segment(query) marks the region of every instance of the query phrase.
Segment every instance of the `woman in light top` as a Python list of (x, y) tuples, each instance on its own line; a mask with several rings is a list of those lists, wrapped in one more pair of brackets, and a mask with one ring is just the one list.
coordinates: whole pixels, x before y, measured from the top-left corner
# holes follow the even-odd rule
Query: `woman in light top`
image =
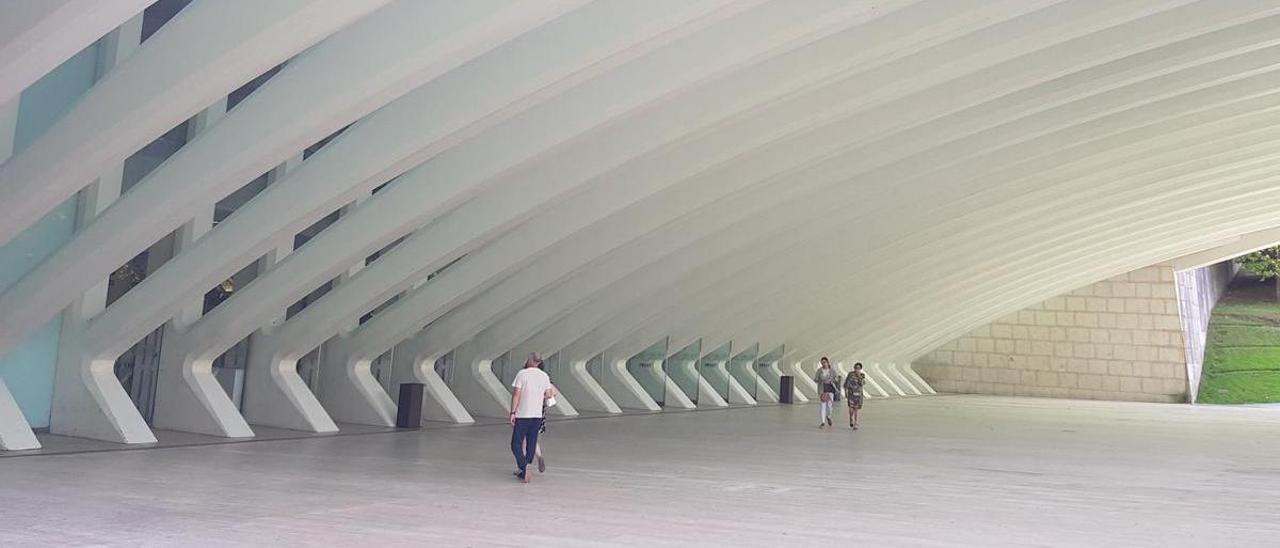
[(850, 426), (851, 429), (857, 430), (859, 426), (859, 413), (863, 405), (864, 397), (864, 386), (866, 381), (866, 377), (861, 363), (855, 363), (853, 371), (848, 374), (845, 379), (843, 385), (845, 392), (846, 399), (848, 403)]
[(816, 371), (813, 379), (818, 386), (818, 390), (820, 394), (820, 421), (819, 428), (832, 425), (832, 418), (833, 402), (837, 392), (838, 374), (831, 366), (828, 357), (821, 357), (820, 366)]

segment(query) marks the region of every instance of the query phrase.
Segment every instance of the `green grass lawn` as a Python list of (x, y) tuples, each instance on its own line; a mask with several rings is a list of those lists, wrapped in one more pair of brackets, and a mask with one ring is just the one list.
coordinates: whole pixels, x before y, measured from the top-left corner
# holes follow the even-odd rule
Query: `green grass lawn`
[[(1210, 322), (1203, 370), (1198, 399), (1201, 403), (1234, 404), (1280, 402), (1280, 303), (1258, 297), (1267, 293), (1251, 288), (1238, 288), (1234, 282), (1223, 300), (1214, 310)], [(1244, 281), (1255, 285), (1256, 281)]]

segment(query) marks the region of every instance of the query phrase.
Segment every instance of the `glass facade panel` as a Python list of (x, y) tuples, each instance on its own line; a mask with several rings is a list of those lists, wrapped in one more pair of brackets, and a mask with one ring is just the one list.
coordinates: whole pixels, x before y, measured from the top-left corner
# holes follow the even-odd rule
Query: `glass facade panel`
[(626, 366), (627, 370), (644, 389), (649, 396), (660, 406), (665, 406), (666, 398), (666, 374), (664, 370), (664, 360), (667, 349), (668, 339), (666, 337), (640, 353), (628, 359)]
[(730, 345), (727, 343), (721, 347), (706, 354), (700, 361), (699, 370), (702, 376), (719, 396), (728, 402), (729, 398), (729, 377), (727, 373), (726, 365), (730, 358)]
[(701, 349), (701, 340), (699, 340), (669, 356), (665, 361), (664, 368), (666, 373), (680, 389), (694, 404), (698, 404), (701, 393), (699, 378), (698, 365)]
[(163, 325), (145, 337), (117, 358), (114, 367), (114, 373), (144, 419), (150, 424), (153, 418), (161, 349), (163, 341), (164, 330)]
[(757, 397), (757, 382), (755, 372), (755, 362), (758, 355), (758, 345), (754, 345), (745, 351), (738, 354), (731, 359), (727, 365), (727, 370), (732, 377), (753, 399)]

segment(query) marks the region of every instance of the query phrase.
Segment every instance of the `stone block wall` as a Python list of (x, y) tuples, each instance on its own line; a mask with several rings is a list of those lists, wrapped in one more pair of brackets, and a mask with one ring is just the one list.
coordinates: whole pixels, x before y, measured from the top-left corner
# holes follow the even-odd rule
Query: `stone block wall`
[(1157, 265), (1138, 270), (1055, 297), (1006, 316), (946, 344), (913, 362), (918, 373), (941, 392), (1160, 402), (1185, 402), (1188, 394), (1186, 359), (1174, 273), (1168, 265)]

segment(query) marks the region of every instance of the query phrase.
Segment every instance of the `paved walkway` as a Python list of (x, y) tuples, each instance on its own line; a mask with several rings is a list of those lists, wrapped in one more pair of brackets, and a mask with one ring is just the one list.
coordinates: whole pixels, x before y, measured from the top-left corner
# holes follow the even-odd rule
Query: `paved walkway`
[(239, 545), (598, 546), (953, 546), (1275, 546), (1280, 525), (1280, 410), (1255, 408), (1226, 408), (961, 396), (872, 401), (863, 430), (817, 431), (814, 406), (772, 407), (553, 422), (547, 439), (550, 470), (527, 486), (512, 480), (507, 428), (497, 425), (424, 431), (119, 452), (0, 459), (0, 546), (55, 545), (235, 546)]

